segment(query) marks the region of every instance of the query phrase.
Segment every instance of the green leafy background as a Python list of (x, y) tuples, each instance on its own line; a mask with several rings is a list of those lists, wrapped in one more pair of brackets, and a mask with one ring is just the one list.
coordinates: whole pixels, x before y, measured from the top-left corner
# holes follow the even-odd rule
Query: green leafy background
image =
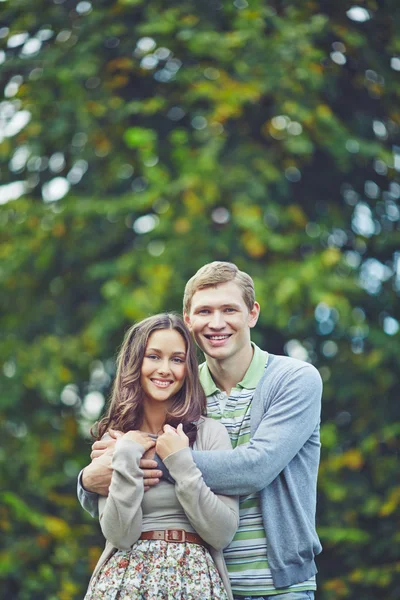
[(262, 309), (254, 340), (264, 348), (312, 362), (324, 378), (322, 439), (323, 448), (319, 482), (318, 528), (325, 551), (319, 558), (319, 600), (397, 600), (400, 596), (399, 485), (398, 481), (399, 397), (400, 184), (400, 107), (400, 9), (397, 1), (360, 0), (359, 4), (323, 1), (217, 0), (171, 2), (134, 0), (84, 1), (60, 0), (0, 1), (0, 63), (3, 99), (0, 103), (0, 307), (0, 430), (0, 597), (5, 600), (70, 600), (82, 598), (103, 543), (96, 523), (80, 509), (75, 496), (76, 476), (90, 452), (89, 426), (97, 417), (108, 394), (117, 346), (130, 323), (162, 309), (180, 310), (184, 283), (203, 263), (228, 259), (253, 275)]

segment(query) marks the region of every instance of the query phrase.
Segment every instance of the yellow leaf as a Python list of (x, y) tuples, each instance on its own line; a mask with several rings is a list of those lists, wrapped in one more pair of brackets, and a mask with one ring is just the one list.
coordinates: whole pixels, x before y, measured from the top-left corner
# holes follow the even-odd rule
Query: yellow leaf
[(37, 536), (36, 537), (36, 543), (40, 548), (44, 548), (48, 546), (51, 540), (50, 536), (46, 535), (39, 535)]
[(97, 102), (89, 101), (87, 104), (87, 108), (90, 113), (97, 117), (102, 116), (106, 113), (107, 109), (107, 107)]
[(317, 107), (316, 111), (317, 115), (323, 117), (323, 118), (328, 117), (332, 115), (332, 112), (329, 106), (324, 104), (317, 106)]
[(53, 235), (56, 237), (61, 237), (65, 235), (66, 231), (65, 225), (62, 223), (57, 223), (53, 228)]
[(329, 581), (328, 581), (323, 585), (323, 589), (327, 590), (331, 590), (335, 592), (337, 594), (336, 598), (344, 597), (346, 594), (348, 590), (347, 586), (343, 580), (341, 579), (333, 579)]
[(175, 221), (174, 228), (176, 232), (182, 234), (186, 233), (191, 229), (189, 220), (183, 217), (179, 218)]
[(197, 24), (199, 20), (199, 17), (195, 15), (187, 15), (183, 17), (182, 16), (181, 22), (187, 26), (193, 26)]
[(385, 357), (385, 356), (382, 350), (375, 349), (368, 353), (369, 354), (364, 355), (365, 365), (369, 367), (371, 369), (373, 369), (379, 366), (382, 362), (382, 361)]
[(267, 249), (265, 244), (260, 240), (251, 232), (246, 232), (242, 237), (242, 242), (245, 249), (249, 255), (253, 257), (258, 258), (262, 256), (266, 253)]
[(65, 367), (62, 367), (61, 366), (59, 375), (62, 382), (68, 382), (72, 380), (73, 376), (70, 370)]
[(121, 58), (116, 58), (112, 60), (107, 63), (106, 68), (108, 71), (125, 70), (129, 70), (127, 71), (133, 70), (134, 66), (134, 60), (128, 57), (119, 57)]
[(183, 196), (183, 200), (185, 205), (188, 209), (191, 215), (201, 215), (204, 211), (204, 205), (196, 193), (193, 190), (189, 189), (184, 192)]
[(396, 487), (398, 488), (393, 489), (390, 494), (387, 500), (382, 506), (379, 512), (380, 516), (387, 516), (395, 512), (400, 504), (400, 487)]
[(299, 205), (291, 205), (287, 207), (286, 211), (291, 220), (297, 225), (301, 227), (305, 227), (308, 221), (308, 220), (305, 214)]
[(0, 521), (0, 529), (4, 531), (8, 531), (11, 529), (11, 525), (10, 521), (3, 519), (1, 520)]
[(343, 466), (345, 466), (352, 470), (360, 470), (364, 463), (363, 457), (361, 453), (358, 449), (352, 449), (343, 453), (341, 462)]
[(68, 524), (62, 519), (57, 517), (51, 516), (45, 516), (44, 519), (44, 525), (46, 529), (54, 538), (61, 539), (70, 533), (70, 528)]
[(93, 546), (89, 547), (88, 553), (90, 569), (93, 571), (96, 565), (101, 554), (102, 550), (100, 547), (96, 546)]
[(323, 252), (321, 259), (323, 265), (328, 266), (333, 266), (339, 262), (341, 257), (341, 254), (339, 249), (335, 248), (329, 248)]

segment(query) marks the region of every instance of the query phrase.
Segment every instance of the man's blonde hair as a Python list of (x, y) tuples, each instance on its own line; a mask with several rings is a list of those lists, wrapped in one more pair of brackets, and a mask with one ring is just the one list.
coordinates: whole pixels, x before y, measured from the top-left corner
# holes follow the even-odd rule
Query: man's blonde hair
[(202, 266), (196, 273), (187, 283), (185, 287), (183, 302), (183, 311), (189, 314), (193, 296), (198, 290), (219, 285), (227, 282), (234, 281), (242, 291), (243, 299), (250, 312), (254, 307), (255, 297), (254, 282), (248, 274), (239, 270), (235, 264), (228, 262), (215, 261)]

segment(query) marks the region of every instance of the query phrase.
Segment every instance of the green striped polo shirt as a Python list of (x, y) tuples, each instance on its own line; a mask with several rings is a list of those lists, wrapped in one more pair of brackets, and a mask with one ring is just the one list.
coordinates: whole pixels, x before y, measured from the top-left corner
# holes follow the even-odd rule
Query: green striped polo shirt
[[(306, 582), (298, 584), (279, 590), (274, 587), (272, 578), (267, 559), (267, 541), (263, 524), (259, 493), (240, 497), (239, 508), (239, 527), (232, 542), (224, 551), (224, 555), (231, 583), (233, 594), (244, 596), (260, 596), (271, 595), (293, 591), (297, 592), (317, 589), (314, 576)], [(200, 380), (207, 397), (207, 410), (208, 416), (221, 421), (228, 431), (233, 448), (246, 443), (250, 441), (250, 415), (251, 405), (255, 389), (266, 368), (269, 354), (252, 343), (254, 351), (253, 358), (243, 380), (233, 387), (228, 398), (226, 393), (218, 389), (213, 379), (206, 362), (199, 366)]]

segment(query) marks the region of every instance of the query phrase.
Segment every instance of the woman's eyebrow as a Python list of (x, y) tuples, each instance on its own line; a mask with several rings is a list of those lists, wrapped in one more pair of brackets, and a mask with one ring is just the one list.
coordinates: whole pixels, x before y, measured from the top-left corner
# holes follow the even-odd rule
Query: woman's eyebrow
[[(161, 353), (163, 352), (159, 349), (155, 348), (148, 348), (147, 351), (148, 353), (149, 351)], [(172, 351), (172, 354), (180, 354), (184, 356), (186, 355), (186, 352), (178, 351)]]

